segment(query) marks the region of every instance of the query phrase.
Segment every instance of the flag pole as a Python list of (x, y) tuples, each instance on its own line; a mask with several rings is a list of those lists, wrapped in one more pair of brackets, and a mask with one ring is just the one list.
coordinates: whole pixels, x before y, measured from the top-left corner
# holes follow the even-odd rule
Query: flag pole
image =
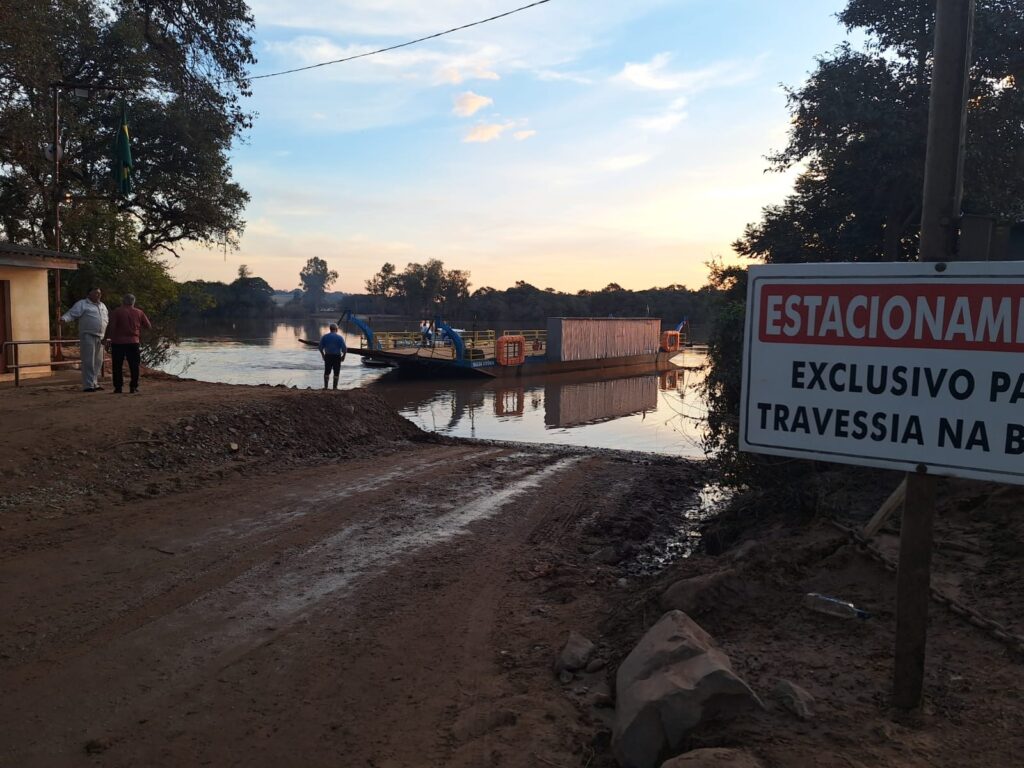
[[(54, 249), (59, 255), (61, 250), (60, 193), (60, 159), (59, 155), (60, 141), (59, 110), (60, 83), (52, 83), (53, 93), (53, 114), (54, 126), (53, 159), (54, 164), (53, 181), (54, 227)], [(54, 337), (56, 341), (54, 352), (55, 361), (63, 361), (61, 314), (62, 305), (60, 268), (55, 268), (54, 273)]]

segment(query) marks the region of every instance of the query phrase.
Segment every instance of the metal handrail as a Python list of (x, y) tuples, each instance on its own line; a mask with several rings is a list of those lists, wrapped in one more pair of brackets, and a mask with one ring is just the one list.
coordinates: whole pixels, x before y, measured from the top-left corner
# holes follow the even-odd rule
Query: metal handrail
[[(36, 345), (45, 344), (55, 347), (62, 346), (80, 346), (80, 342), (72, 339), (50, 339), (48, 340), (31, 340), (9, 341), (4, 342), (0, 351), (5, 362), (5, 368), (14, 371), (15, 386), (20, 388), (20, 372), (22, 368), (37, 368), (47, 366), (51, 368), (61, 366), (71, 366), (80, 364), (80, 359), (74, 360), (51, 360), (44, 363), (37, 363), (19, 364), (19, 349), (21, 345)], [(13, 350), (13, 364), (7, 363), (8, 357), (8, 349)]]
[(547, 330), (504, 330), (502, 334), (508, 336), (523, 336), (526, 346), (526, 354), (528, 357), (535, 356), (542, 356), (546, 355), (547, 343)]

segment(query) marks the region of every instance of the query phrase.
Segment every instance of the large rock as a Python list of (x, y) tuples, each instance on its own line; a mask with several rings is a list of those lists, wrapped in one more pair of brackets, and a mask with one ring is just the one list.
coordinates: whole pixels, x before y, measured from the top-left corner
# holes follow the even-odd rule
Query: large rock
[(734, 568), (684, 579), (675, 582), (667, 588), (660, 598), (661, 607), (665, 610), (679, 610), (691, 615), (697, 615), (711, 609), (728, 594), (738, 592), (740, 588), (740, 581)]
[(571, 631), (566, 643), (554, 664), (554, 672), (558, 674), (566, 670), (572, 672), (584, 668), (587, 664), (595, 648), (593, 642), (575, 631)]
[(704, 748), (685, 753), (662, 764), (661, 768), (763, 768), (762, 764), (753, 756), (746, 752), (722, 748)]
[(777, 700), (788, 710), (804, 721), (813, 718), (814, 697), (804, 689), (788, 680), (780, 679), (772, 689), (772, 696)]
[(716, 719), (728, 719), (763, 705), (750, 688), (733, 672), (727, 655), (714, 645), (712, 638), (682, 611), (669, 611), (648, 631), (618, 669), (616, 680), (617, 702), (613, 742), (615, 756), (624, 768), (655, 768), (659, 762), (677, 751), (692, 730), (703, 723)]

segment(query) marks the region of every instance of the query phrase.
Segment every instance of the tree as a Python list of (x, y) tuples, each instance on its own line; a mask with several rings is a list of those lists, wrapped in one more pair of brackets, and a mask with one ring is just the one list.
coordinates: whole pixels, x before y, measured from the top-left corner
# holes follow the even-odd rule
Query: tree
[[(772, 170), (783, 170), (805, 163), (792, 194), (781, 204), (765, 208), (760, 222), (749, 225), (734, 247), (740, 254), (773, 262), (818, 261), (903, 260), (916, 257), (926, 137), (935, 5), (911, 0), (851, 0), (839, 17), (850, 31), (863, 31), (867, 41), (862, 51), (845, 44), (819, 59), (817, 68), (805, 85), (787, 92), (792, 123), (787, 147), (769, 158)], [(1024, 56), (1020, 41), (1024, 36), (1024, 0), (979, 0), (970, 88), (964, 210), (1013, 221), (1024, 218)]]
[[(769, 262), (909, 260), (917, 256), (936, 5), (912, 0), (850, 0), (839, 17), (849, 30), (861, 32), (866, 44), (859, 50), (846, 43), (822, 58), (806, 83), (788, 93), (792, 124), (787, 147), (769, 158), (773, 171), (805, 164), (792, 193), (781, 204), (765, 207), (761, 221), (749, 225), (734, 247), (740, 254)], [(1013, 221), (1024, 217), (1024, 0), (978, 0), (968, 108), (964, 195), (964, 210)], [(803, 463), (780, 462), (737, 452), (745, 274), (716, 264), (710, 278), (725, 297), (710, 337), (706, 386), (710, 412), (708, 443), (731, 477), (742, 482), (785, 482), (790, 473), (803, 471)]]
[(238, 268), (238, 279), (245, 279), (253, 277), (252, 272), (249, 267), (245, 264), (241, 264)]
[[(4, 0), (0, 10), (0, 237), (39, 246), (54, 244), (51, 164), (44, 159), (41, 148), (53, 139), (51, 82), (78, 82), (122, 89), (116, 93), (97, 89), (89, 99), (65, 93), (61, 97), (62, 190), (72, 197), (63, 215), (62, 247), (92, 257), (106, 246), (106, 238), (80, 226), (82, 218), (92, 219), (99, 215), (131, 225), (132, 234), (145, 256), (163, 250), (173, 253), (181, 241), (234, 244), (244, 224), (240, 216), (249, 196), (233, 181), (227, 155), (233, 140), (251, 124), (239, 101), (249, 93), (246, 68), (252, 63), (252, 18), (244, 2), (212, 0), (67, 0)], [(114, 199), (110, 151), (122, 98), (127, 102), (135, 167), (132, 196)]]
[(395, 265), (386, 262), (378, 273), (364, 283), (368, 294), (385, 298), (389, 298), (398, 294), (400, 287), (396, 274), (396, 270)]
[(166, 359), (174, 332), (173, 327), (174, 311), (178, 301), (180, 289), (171, 276), (167, 264), (162, 260), (145, 254), (127, 222), (120, 220), (111, 221), (107, 216), (99, 215), (89, 220), (82, 220), (80, 224), (89, 237), (106, 239), (108, 247), (97, 250), (91, 259), (81, 264), (77, 270), (63, 272), (64, 295), (70, 303), (84, 296), (87, 291), (98, 286), (104, 291), (106, 303), (112, 307), (119, 304), (123, 295), (129, 293), (135, 295), (138, 303), (153, 323), (153, 330), (144, 334), (142, 341), (143, 361), (148, 365), (156, 365)]
[(240, 277), (230, 284), (230, 298), (232, 306), (232, 314), (244, 316), (266, 316), (273, 313), (274, 306), (272, 297), (274, 292), (272, 287), (262, 278), (251, 276)]
[(338, 278), (338, 273), (333, 270), (329, 270), (327, 262), (319, 257), (311, 257), (300, 273), (300, 282), (303, 292), (303, 303), (308, 312), (315, 312), (321, 308), (325, 293)]
[(458, 316), (463, 309), (469, 297), (470, 277), (470, 271), (454, 269), (444, 271), (441, 291), (441, 295), (445, 304), (445, 310), (452, 317)]

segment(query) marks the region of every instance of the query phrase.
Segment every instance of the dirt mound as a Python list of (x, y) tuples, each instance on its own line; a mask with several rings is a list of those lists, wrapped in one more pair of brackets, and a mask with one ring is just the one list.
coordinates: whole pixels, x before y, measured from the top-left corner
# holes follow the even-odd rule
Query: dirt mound
[(0, 496), (0, 523), (8, 533), (6, 544), (18, 539), (13, 530), (26, 522), (78, 517), (111, 503), (172, 493), (219, 482), (224, 478), (288, 466), (302, 466), (391, 453), (414, 441), (433, 439), (392, 410), (378, 395), (362, 390), (327, 392), (293, 390), (281, 387), (236, 387), (147, 376), (142, 395), (82, 394), (75, 387), (46, 385), (6, 391), (0, 401), (0, 418), (5, 428), (5, 449), (0, 456), (0, 467), (8, 479)]
[(245, 456), (266, 456), (286, 454), (289, 459), (316, 458), (346, 458), (373, 454), (400, 442), (424, 436), (418, 428), (398, 415), (378, 396), (361, 389), (337, 393), (305, 392), (265, 399), (246, 399), (235, 405), (223, 405), (204, 411), (200, 410), (158, 431), (143, 429), (144, 441), (166, 445), (165, 460), (186, 464), (198, 457), (236, 453)]

